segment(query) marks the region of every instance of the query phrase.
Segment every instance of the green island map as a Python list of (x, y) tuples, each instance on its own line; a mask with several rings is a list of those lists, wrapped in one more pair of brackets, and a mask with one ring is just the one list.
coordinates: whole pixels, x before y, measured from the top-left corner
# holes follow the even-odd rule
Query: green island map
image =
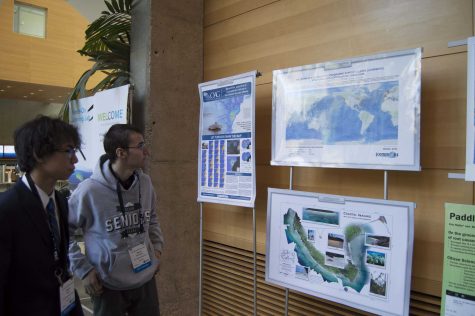
[(297, 213), (291, 207), (284, 215), (284, 224), (287, 225), (285, 232), (288, 244), (294, 243), (299, 264), (312, 270), (321, 275), (324, 281), (329, 282), (341, 282), (346, 291), (348, 286), (359, 293), (369, 281), (369, 272), (365, 263), (365, 234), (371, 230), (368, 226), (355, 224), (347, 225), (344, 230), (345, 239), (347, 243), (346, 251), (348, 260), (344, 268), (340, 269), (332, 266), (325, 265), (325, 254), (315, 248), (314, 244), (309, 241), (305, 230)]

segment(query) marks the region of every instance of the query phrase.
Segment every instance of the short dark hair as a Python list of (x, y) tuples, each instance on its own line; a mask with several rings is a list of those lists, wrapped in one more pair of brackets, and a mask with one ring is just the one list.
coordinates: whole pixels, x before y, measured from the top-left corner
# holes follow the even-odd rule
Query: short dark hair
[(53, 154), (59, 147), (68, 142), (72, 142), (75, 147), (80, 147), (81, 141), (79, 133), (75, 127), (57, 118), (53, 118), (41, 115), (34, 119), (25, 123), (14, 131), (14, 146), (17, 157), (17, 161), (20, 170), (29, 173), (36, 167), (39, 159), (45, 158)]
[(133, 133), (138, 133), (143, 135), (142, 131), (136, 127), (130, 124), (116, 124), (111, 126), (104, 136), (103, 145), (104, 145), (104, 149), (108, 159), (113, 163), (117, 160), (116, 149), (121, 148), (125, 149), (129, 146), (130, 136)]

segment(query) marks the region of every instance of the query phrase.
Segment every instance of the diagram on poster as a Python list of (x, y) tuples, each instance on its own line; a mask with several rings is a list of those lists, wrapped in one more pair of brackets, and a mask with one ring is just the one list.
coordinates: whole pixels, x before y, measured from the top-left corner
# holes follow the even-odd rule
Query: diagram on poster
[(466, 146), (466, 164), (465, 181), (475, 181), (475, 37), (470, 37), (467, 42), (468, 49), (467, 60), (467, 111)]
[(375, 169), (419, 170), (419, 142), (421, 67), (421, 49), (415, 49), (325, 63), (297, 67), (273, 71), (273, 132), (272, 165), (282, 165), (368, 168)]
[(413, 236), (413, 203), (326, 195), (269, 188), (268, 195), (266, 273), (266, 281), (312, 295), (381, 315), (408, 315), (410, 290)]
[(253, 207), (255, 198), (255, 170), (254, 137), (255, 80), (256, 71), (201, 84), (199, 88), (201, 105), (200, 118), (200, 133), (198, 177), (199, 181), (198, 190), (198, 201)]

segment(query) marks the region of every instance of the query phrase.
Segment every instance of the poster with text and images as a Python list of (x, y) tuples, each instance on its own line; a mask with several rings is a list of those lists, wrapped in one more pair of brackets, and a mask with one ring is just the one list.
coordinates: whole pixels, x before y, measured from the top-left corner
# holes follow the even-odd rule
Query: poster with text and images
[(69, 178), (69, 182), (74, 186), (91, 176), (93, 169), (97, 163), (100, 156), (104, 153), (103, 142), (104, 135), (112, 125), (120, 123), (127, 123), (127, 108), (129, 85), (125, 85), (120, 87), (106, 90), (97, 93), (93, 96), (71, 101), (69, 105), (69, 122), (77, 127), (82, 140), (81, 149), (86, 159), (85, 161), (80, 153), (77, 155), (78, 161), (75, 171)]
[(208, 202), (250, 207), (254, 206), (256, 190), (255, 183), (255, 141), (254, 137), (255, 131), (255, 85), (256, 71), (205, 83), (199, 84), (200, 104), (200, 121), (198, 159), (198, 202)]
[(445, 224), (444, 255), (441, 315), (450, 316), (475, 316), (475, 206), (445, 203)]
[(379, 315), (409, 315), (409, 305), (414, 229), (414, 203), (384, 200), (358, 198), (269, 188), (268, 193), (265, 281), (281, 286)]
[(475, 181), (475, 37), (470, 37), (467, 41), (468, 50), (467, 59), (467, 110), (466, 145), (466, 160), (465, 181)]
[(273, 102), (272, 165), (330, 167), (393, 170), (420, 170), (420, 105), (421, 83), (421, 48), (374, 55), (273, 71)]

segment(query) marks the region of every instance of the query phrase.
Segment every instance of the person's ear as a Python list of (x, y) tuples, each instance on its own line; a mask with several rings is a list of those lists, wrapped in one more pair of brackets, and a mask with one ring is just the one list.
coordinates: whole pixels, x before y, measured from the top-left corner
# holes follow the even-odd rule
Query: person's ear
[(118, 159), (123, 159), (127, 157), (127, 150), (119, 147), (120, 148), (117, 148), (115, 152)]
[(44, 162), (44, 159), (38, 157), (38, 156), (34, 150), (33, 152), (33, 156), (36, 161), (36, 162), (40, 164)]

